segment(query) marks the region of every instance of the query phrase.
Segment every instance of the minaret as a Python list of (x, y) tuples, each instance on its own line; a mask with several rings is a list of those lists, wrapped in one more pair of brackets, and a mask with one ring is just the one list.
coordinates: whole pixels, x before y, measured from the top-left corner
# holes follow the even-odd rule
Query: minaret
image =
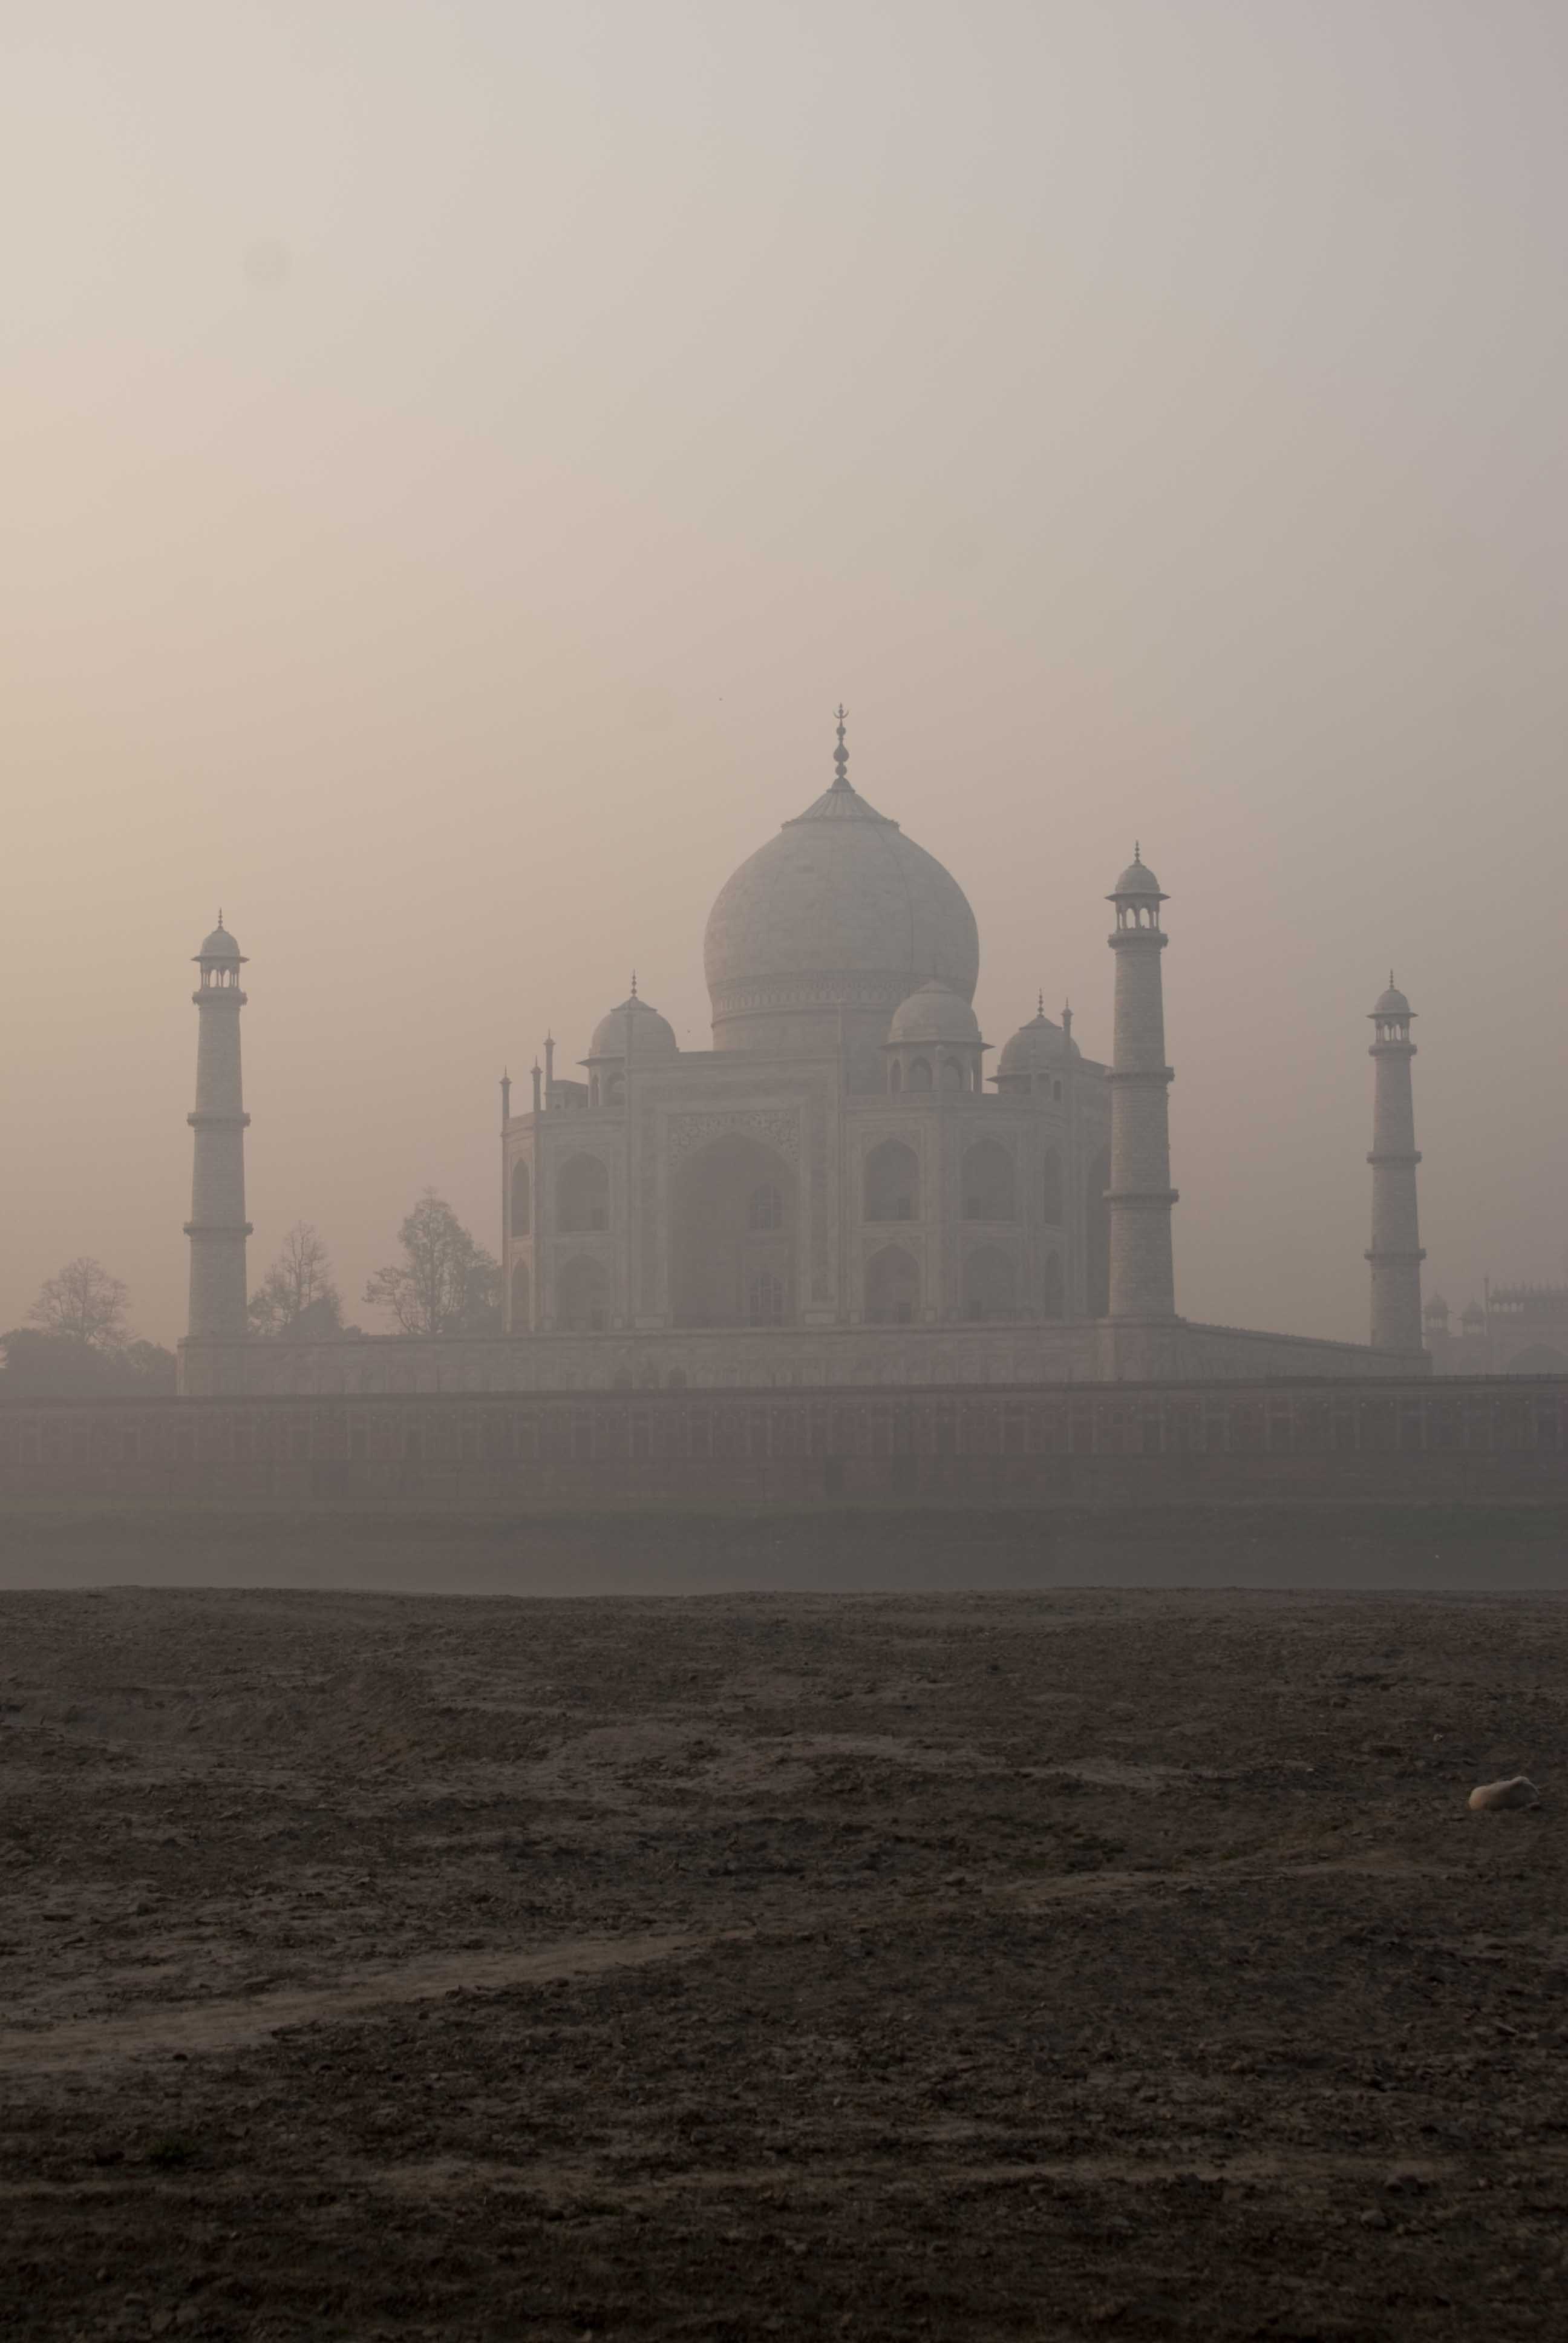
[(1110, 1314), (1114, 1320), (1169, 1320), (1175, 1317), (1171, 1215), (1178, 1192), (1170, 1184), (1168, 1087), (1174, 1076), (1165, 1059), (1161, 955), (1168, 941), (1160, 923), (1160, 906), (1167, 899), (1136, 848), (1134, 858), (1108, 899), (1116, 907), (1116, 929), (1108, 940), (1116, 956), (1110, 1187)]
[(1373, 1170), (1372, 1242), (1365, 1257), (1371, 1265), (1371, 1345), (1418, 1354), (1423, 1349), (1419, 1265), (1424, 1257), (1418, 1235), (1416, 1167), (1422, 1159), (1414, 1145), (1412, 1061), (1417, 1051), (1409, 1035), (1412, 1013), (1407, 998), (1394, 987), (1391, 970), (1390, 984), (1371, 1012), (1375, 1036), (1369, 1051), (1374, 1062), (1373, 1148), (1367, 1159)]
[(251, 1118), (243, 1111), (239, 1015), (247, 997), (239, 986), (243, 956), (219, 914), (218, 924), (195, 957), (200, 970), (200, 988), (192, 995), (199, 1013), (196, 1110), (186, 1118), (195, 1133), (192, 1215), (185, 1229), (190, 1242), (188, 1338), (197, 1340), (238, 1340), (247, 1328), (246, 1242), (252, 1230), (245, 1218), (244, 1131)]

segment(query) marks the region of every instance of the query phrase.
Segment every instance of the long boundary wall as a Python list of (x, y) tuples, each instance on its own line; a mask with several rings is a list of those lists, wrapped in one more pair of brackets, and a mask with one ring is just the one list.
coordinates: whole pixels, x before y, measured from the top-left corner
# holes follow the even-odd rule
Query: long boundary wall
[(1568, 1500), (1568, 1377), (1495, 1381), (1402, 1381), (975, 1387), (499, 1394), (457, 1393), (194, 1400), (15, 1403), (0, 1408), (0, 1497), (221, 1498), (236, 1503), (364, 1502), (472, 1505), (868, 1499), (1096, 1503), (1493, 1501), (1535, 1503)]
[(180, 1344), (180, 1389), (188, 1397), (606, 1392), (619, 1389), (750, 1390), (1087, 1384), (1242, 1381), (1264, 1377), (1411, 1380), (1432, 1372), (1426, 1353), (1382, 1352), (1347, 1342), (1165, 1319), (1145, 1322), (1112, 1321), (1007, 1322), (928, 1327), (861, 1326), (638, 1331), (605, 1334), (446, 1338), (367, 1336), (327, 1342), (186, 1340)]

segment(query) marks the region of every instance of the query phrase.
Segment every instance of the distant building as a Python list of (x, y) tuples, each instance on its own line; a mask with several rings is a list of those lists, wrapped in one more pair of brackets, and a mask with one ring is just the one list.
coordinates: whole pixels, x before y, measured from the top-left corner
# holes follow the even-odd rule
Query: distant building
[(203, 946), (204, 1089), (194, 1119), (209, 1203), (196, 1211), (191, 1242), (223, 1256), (224, 1285), (195, 1281), (182, 1384), (186, 1393), (1171, 1380), (1422, 1373), (1408, 1001), (1391, 990), (1376, 1006), (1372, 1347), (1193, 1324), (1175, 1311), (1162, 985), (1164, 892), (1138, 851), (1113, 888), (1114, 1039), (1110, 1063), (1091, 1059), (1042, 1001), (999, 1051), (993, 1073), (972, 1005), (980, 957), (976, 919), (957, 880), (850, 786), (842, 709), (831, 785), (733, 873), (715, 900), (704, 940), (713, 1046), (691, 1051), (636, 987), (599, 1020), (573, 1075), (558, 1075), (550, 1039), (520, 1114), (501, 1084), (503, 1334), (427, 1342), (386, 1337), (314, 1342), (236, 1340), (233, 1264), (244, 1252), (236, 948), (226, 931)]
[(1424, 1311), (1425, 1344), (1438, 1375), (1568, 1373), (1568, 1283), (1486, 1286), (1484, 1301), (1467, 1303), (1455, 1329), (1448, 1302), (1440, 1295), (1433, 1295)]

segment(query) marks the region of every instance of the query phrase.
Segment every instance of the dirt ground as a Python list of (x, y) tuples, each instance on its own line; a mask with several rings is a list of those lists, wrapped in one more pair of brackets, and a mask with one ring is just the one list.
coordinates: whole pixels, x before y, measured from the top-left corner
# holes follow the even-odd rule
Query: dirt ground
[[(342, 1594), (113, 1590), (0, 1596), (0, 2329), (20, 2338), (1495, 2338), (1561, 2332), (1568, 2270), (1568, 1910), (1562, 1796), (1568, 1732), (1568, 1603), (1554, 1598), (1107, 1592), (515, 1602)], [(1545, 1791), (1537, 1812), (1470, 1815), (1471, 1784), (1524, 1767)]]

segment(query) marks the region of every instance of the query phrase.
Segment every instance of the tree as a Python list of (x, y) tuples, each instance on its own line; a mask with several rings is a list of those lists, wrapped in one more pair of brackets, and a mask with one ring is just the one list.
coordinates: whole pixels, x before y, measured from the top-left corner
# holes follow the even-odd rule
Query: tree
[(95, 1258), (81, 1255), (67, 1262), (56, 1275), (45, 1281), (26, 1315), (29, 1322), (49, 1335), (71, 1340), (106, 1353), (119, 1349), (128, 1338), (125, 1319), (129, 1290), (123, 1282), (110, 1275)]
[(114, 1363), (126, 1380), (126, 1388), (148, 1394), (175, 1395), (177, 1380), (177, 1355), (166, 1346), (141, 1337), (131, 1341)]
[(176, 1389), (176, 1362), (173, 1352), (141, 1339), (108, 1351), (69, 1336), (45, 1332), (35, 1328), (18, 1328), (0, 1334), (0, 1347), (5, 1351), (5, 1372), (0, 1376), (0, 1398), (19, 1399), (47, 1397), (79, 1398), (172, 1395)]
[(435, 1336), (496, 1332), (499, 1325), (500, 1269), (496, 1260), (477, 1242), (434, 1188), (426, 1188), (399, 1228), (401, 1260), (380, 1269), (366, 1282), (365, 1301), (389, 1312), (405, 1335)]
[(253, 1332), (264, 1337), (330, 1338), (342, 1331), (342, 1298), (332, 1278), (328, 1251), (313, 1225), (300, 1221), (289, 1231), (282, 1248), (248, 1303), (248, 1316)]

